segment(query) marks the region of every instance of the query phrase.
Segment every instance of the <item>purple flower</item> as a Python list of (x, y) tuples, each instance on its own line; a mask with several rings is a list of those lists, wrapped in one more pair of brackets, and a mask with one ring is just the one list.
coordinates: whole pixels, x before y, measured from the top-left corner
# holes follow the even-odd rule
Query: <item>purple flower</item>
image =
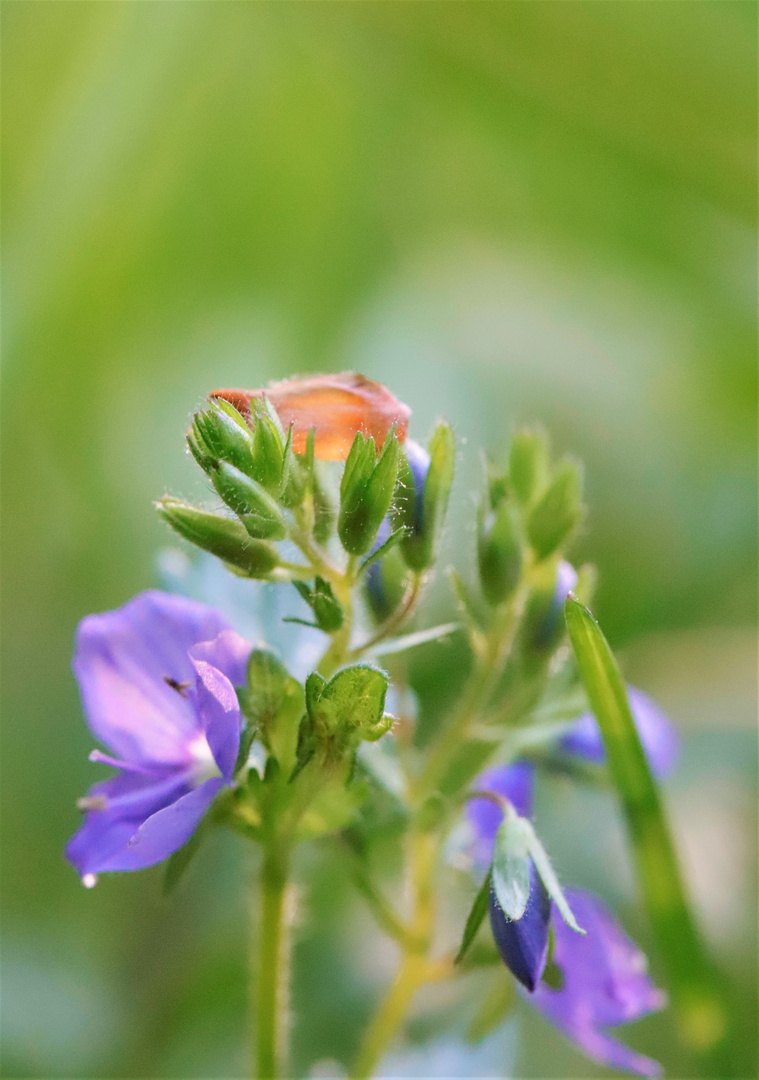
[[(491, 886), (489, 905), (492, 932), (502, 960), (528, 992), (526, 998), (592, 1059), (617, 1069), (655, 1078), (661, 1071), (657, 1062), (636, 1053), (607, 1034), (604, 1029), (635, 1020), (666, 1005), (666, 997), (649, 979), (645, 954), (629, 939), (600, 900), (581, 890), (566, 890), (566, 896), (577, 921), (587, 934), (578, 934), (566, 924), (555, 906), (551, 902), (534, 866), (530, 862), (530, 894), (524, 914), (519, 920), (507, 919)], [(489, 770), (480, 777), (476, 787), (508, 798), (521, 817), (531, 813), (533, 768), (525, 761), (510, 765)], [(474, 832), (473, 859), (481, 868), (490, 862), (496, 834), (502, 819), (501, 810), (493, 800), (475, 799), (468, 804), (467, 813)], [(550, 965), (546, 972), (550, 928), (555, 938)]]
[[(674, 767), (679, 753), (679, 739), (676, 728), (668, 718), (646, 694), (634, 687), (627, 686), (631, 709), (643, 746), (654, 774), (660, 777), (667, 775)], [(576, 719), (569, 730), (559, 741), (559, 748), (563, 752), (583, 758), (595, 764), (604, 764), (605, 752), (599, 727), (594, 716), (588, 711)]]
[(585, 936), (576, 934), (563, 921), (554, 906), (552, 912), (554, 946), (551, 964), (557, 976), (557, 989), (542, 981), (528, 1000), (559, 1028), (593, 1060), (617, 1069), (650, 1077), (660, 1076), (662, 1070), (657, 1062), (634, 1052), (606, 1033), (604, 1029), (633, 1021), (666, 1006), (666, 996), (654, 986), (647, 973), (647, 958), (624, 932), (604, 904), (591, 894), (581, 890), (568, 890), (566, 895), (579, 922), (587, 932)]
[(251, 646), (230, 629), (224, 617), (212, 607), (181, 597), (150, 590), (136, 597), (118, 610), (84, 618), (78, 629), (74, 666), (90, 730), (115, 756), (92, 751), (91, 760), (105, 762), (120, 770), (116, 776), (95, 784), (80, 804), (86, 811), (84, 822), (66, 846), (66, 855), (89, 888), (95, 884), (98, 872), (137, 870), (164, 860), (189, 839), (218, 791), (232, 780), (240, 742), (241, 715), (234, 687), (244, 683)]
[[(507, 798), (521, 817), (530, 817), (532, 812), (534, 769), (528, 762), (521, 761), (505, 766), (497, 766), (482, 773), (476, 784), (477, 789), (491, 792)], [(502, 811), (494, 801), (484, 798), (473, 798), (468, 802), (466, 811), (474, 837), (471, 857), (477, 866), (484, 868), (490, 864), (496, 835), (503, 818)]]

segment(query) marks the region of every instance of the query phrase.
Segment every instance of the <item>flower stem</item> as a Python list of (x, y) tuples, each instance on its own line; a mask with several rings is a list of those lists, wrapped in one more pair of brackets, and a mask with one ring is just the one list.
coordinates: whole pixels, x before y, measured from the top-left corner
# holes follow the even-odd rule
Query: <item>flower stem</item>
[(286, 910), (289, 852), (272, 836), (265, 847), (260, 879), (261, 892), (258, 951), (257, 1003), (256, 1026), (257, 1031), (255, 1076), (260, 1080), (275, 1080), (284, 1075), (284, 1062), (289, 971), (289, 954)]

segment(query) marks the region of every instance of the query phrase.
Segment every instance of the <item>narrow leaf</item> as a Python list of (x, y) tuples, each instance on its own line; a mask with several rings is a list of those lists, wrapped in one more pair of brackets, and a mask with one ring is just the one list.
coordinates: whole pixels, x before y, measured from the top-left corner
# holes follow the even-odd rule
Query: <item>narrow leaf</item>
[(368, 555), (362, 562), (359, 567), (357, 576), (359, 577), (375, 562), (388, 553), (391, 549), (405, 534), (406, 529), (402, 526), (392, 532), (385, 542)]
[(376, 657), (401, 652), (419, 645), (440, 639), (460, 629), (462, 624), (455, 622), (451, 622), (397, 637), (381, 643), (371, 649), (372, 655)]
[(544, 847), (537, 836), (531, 823), (524, 819), (524, 832), (527, 849), (535, 867), (549, 895), (556, 905), (565, 922), (575, 931), (584, 935), (585, 931), (579, 927), (571, 910)]
[(488, 911), (491, 876), (490, 868), (476, 896), (467, 919), (461, 944), (454, 962), (457, 965), (462, 961), (474, 939)]

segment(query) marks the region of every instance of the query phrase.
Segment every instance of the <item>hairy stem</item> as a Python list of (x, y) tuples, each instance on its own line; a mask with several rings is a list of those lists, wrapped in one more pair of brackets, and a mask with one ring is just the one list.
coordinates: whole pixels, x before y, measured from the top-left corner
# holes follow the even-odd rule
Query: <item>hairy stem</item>
[(348, 659), (352, 661), (357, 659), (367, 651), (393, 634), (402, 624), (412, 611), (420, 594), (422, 579), (422, 575), (415, 572), (403, 597), (398, 607), (380, 627), (371, 638), (349, 654)]
[(289, 974), (289, 956), (286, 907), (289, 852), (272, 835), (265, 847), (260, 880), (261, 894), (258, 939), (258, 964), (256, 1028), (257, 1032), (255, 1076), (260, 1080), (275, 1080), (284, 1075), (284, 1063)]

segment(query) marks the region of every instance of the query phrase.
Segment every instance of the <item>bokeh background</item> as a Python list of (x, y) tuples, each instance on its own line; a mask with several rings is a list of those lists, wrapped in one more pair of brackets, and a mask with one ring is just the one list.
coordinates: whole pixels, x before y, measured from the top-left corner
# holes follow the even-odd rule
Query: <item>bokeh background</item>
[[(19, 1077), (234, 1077), (246, 1075), (246, 870), (243, 850), (231, 836), (208, 846), (177, 895), (163, 899), (160, 870), (107, 879), (85, 893), (60, 850), (78, 822), (74, 801), (97, 775), (69, 666), (74, 628), (83, 614), (116, 606), (156, 581), (155, 555), (169, 540), (150, 505), (164, 490), (194, 496), (200, 488), (181, 441), (189, 412), (217, 385), (255, 386), (295, 372), (352, 368), (383, 381), (414, 408), (413, 431), (422, 437), (441, 413), (455, 423), (462, 451), (445, 558), (466, 569), (471, 564), (471, 490), (480, 444), (502, 449), (515, 422), (537, 420), (550, 429), (556, 446), (585, 458), (590, 518), (575, 554), (599, 565), (598, 614), (632, 679), (658, 698), (682, 729), (685, 751), (667, 793), (702, 924), (735, 994), (742, 1076), (756, 1076), (756, 533), (755, 388), (756, 8), (750, 1), (657, 2), (113, 3), (6, 0), (3, 5), (3, 455), (2, 1050), (5, 1075)], [(335, 857), (323, 846), (310, 854), (295, 954), (295, 1074), (333, 1075), (393, 966)], [(464, 1049), (443, 1000), (444, 1034), (419, 1015), (385, 1075), (563, 1077), (601, 1075), (525, 1009), (489, 1043)], [(541, 791), (539, 826), (565, 880), (601, 890), (644, 944), (648, 940), (610, 800), (556, 785)], [(457, 664), (433, 645), (415, 662), (414, 677), (430, 723)], [(682, 1077), (666, 1022), (654, 1018), (630, 1037)], [(431, 599), (442, 617), (451, 606), (439, 579)]]

